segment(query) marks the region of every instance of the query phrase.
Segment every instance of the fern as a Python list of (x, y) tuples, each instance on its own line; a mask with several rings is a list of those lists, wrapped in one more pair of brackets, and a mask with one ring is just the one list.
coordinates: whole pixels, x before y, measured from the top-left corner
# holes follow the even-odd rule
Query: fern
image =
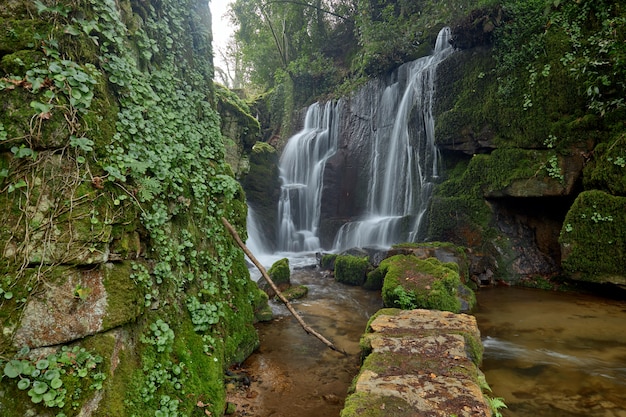
[(157, 195), (162, 191), (162, 187), (161, 183), (158, 179), (151, 177), (142, 177), (138, 182), (138, 191), (137, 198), (142, 202), (146, 202), (150, 201)]
[(504, 398), (500, 397), (489, 397), (487, 396), (485, 397), (492, 412), (492, 416), (495, 417), (502, 417), (502, 413), (500, 411), (501, 408), (508, 408), (504, 401)]

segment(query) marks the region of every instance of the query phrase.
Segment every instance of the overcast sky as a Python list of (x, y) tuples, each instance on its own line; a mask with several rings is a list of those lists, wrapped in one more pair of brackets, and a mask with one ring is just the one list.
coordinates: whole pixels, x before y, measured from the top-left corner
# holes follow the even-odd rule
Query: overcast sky
[(228, 8), (228, 5), (232, 2), (229, 0), (210, 0), (209, 6), (212, 14), (213, 47), (215, 56), (214, 61), (215, 66), (224, 68), (223, 67), (222, 63), (218, 50), (224, 48), (233, 31), (228, 18), (224, 16)]

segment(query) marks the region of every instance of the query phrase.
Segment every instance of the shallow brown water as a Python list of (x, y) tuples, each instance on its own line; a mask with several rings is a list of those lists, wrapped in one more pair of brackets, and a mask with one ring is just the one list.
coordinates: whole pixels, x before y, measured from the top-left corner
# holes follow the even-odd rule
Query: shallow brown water
[(509, 408), (501, 413), (506, 417), (626, 417), (626, 302), (610, 300), (582, 294), (560, 293), (518, 288), (489, 288), (477, 292), (478, 308), (476, 314), (485, 349), (482, 368), (495, 396), (503, 397)]
[[(509, 408), (502, 410), (503, 417), (626, 417), (626, 303), (588, 295), (515, 288), (498, 287), (482, 289), (477, 293), (478, 307), (476, 314), (485, 349), (482, 368), (495, 396), (503, 397)], [(317, 271), (304, 269), (292, 272), (292, 282), (309, 286), (309, 296), (294, 303), (294, 307), (311, 327), (349, 353), (347, 357), (331, 350), (313, 336), (307, 334), (281, 304), (274, 304), (275, 320), (257, 326), (262, 346), (237, 371), (250, 375), (251, 385), (230, 399), (239, 405), (235, 416), (286, 417), (339, 417), (349, 385), (359, 369), (359, 339), (370, 316), (382, 306), (379, 292), (372, 292), (340, 284)]]
[(330, 349), (315, 337), (306, 333), (283, 305), (273, 304), (275, 319), (271, 322), (257, 325), (261, 345), (258, 351), (252, 354), (242, 365), (242, 370), (250, 375), (252, 382), (249, 388), (243, 395), (248, 400), (239, 403), (237, 416), (285, 417), (339, 417), (350, 383), (359, 370), (359, 340), (371, 315), (382, 307), (380, 293), (336, 283), (332, 277), (325, 276), (317, 270), (305, 269), (292, 272), (292, 284), (305, 284), (309, 289), (309, 296), (291, 303), (307, 324), (349, 355), (344, 355)]

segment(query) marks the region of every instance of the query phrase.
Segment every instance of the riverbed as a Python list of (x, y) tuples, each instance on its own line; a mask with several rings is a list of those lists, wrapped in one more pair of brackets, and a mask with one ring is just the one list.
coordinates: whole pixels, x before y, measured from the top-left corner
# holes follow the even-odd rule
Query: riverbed
[(482, 368), (495, 396), (504, 398), (508, 408), (501, 413), (506, 417), (626, 417), (626, 302), (577, 293), (565, 293), (519, 288), (500, 288), (484, 288), (477, 293), (478, 305), (476, 315), (485, 350)]
[(237, 416), (282, 417), (328, 417), (339, 416), (351, 382), (358, 372), (360, 365), (360, 355), (359, 340), (371, 315), (382, 307), (380, 293), (337, 283), (333, 277), (318, 270), (306, 267), (292, 271), (291, 278), (292, 284), (308, 286), (309, 291), (307, 297), (291, 302), (294, 308), (311, 328), (321, 334), (346, 354), (333, 351), (312, 335), (308, 335), (282, 304), (273, 302), (272, 307), (275, 317), (272, 322), (257, 324), (261, 347), (245, 361), (240, 368), (233, 370), (249, 376), (250, 385), (246, 387), (231, 387), (230, 401), (237, 403)]
[[(509, 408), (502, 410), (503, 417), (626, 417), (626, 302), (578, 293), (563, 293), (520, 288), (484, 288), (477, 292), (478, 306), (475, 312), (485, 348), (482, 368), (493, 391), (493, 396), (503, 397)], [(306, 285), (309, 289), (309, 296), (292, 304), (309, 325), (348, 353), (343, 355), (331, 350), (313, 336), (306, 333), (281, 303), (272, 303), (275, 316), (273, 322), (257, 324), (261, 347), (233, 372), (246, 376), (247, 384), (231, 384), (230, 400), (238, 405), (235, 416), (290, 417), (338, 417), (352, 380), (359, 370), (360, 352), (358, 342), (370, 316), (382, 307), (380, 293), (336, 283), (332, 277), (315, 268), (300, 267), (292, 272), (292, 283)]]

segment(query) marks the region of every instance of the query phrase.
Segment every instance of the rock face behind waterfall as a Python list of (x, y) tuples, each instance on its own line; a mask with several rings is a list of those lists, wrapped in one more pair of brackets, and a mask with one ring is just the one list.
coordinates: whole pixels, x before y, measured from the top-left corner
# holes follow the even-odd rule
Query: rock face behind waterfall
[[(452, 32), (452, 43), (459, 48), (438, 64), (432, 75), (434, 84), (431, 102), (434, 124), (433, 128), (435, 163), (423, 165), (419, 169), (430, 170), (426, 182), (404, 183), (405, 177), (410, 177), (408, 169), (397, 175), (387, 188), (412, 190), (435, 186), (427, 206), (416, 240), (447, 241), (470, 248), (475, 279), (483, 282), (497, 279), (512, 281), (534, 277), (549, 278), (562, 273), (575, 279), (626, 285), (625, 257), (626, 249), (625, 210), (617, 210), (625, 193), (619, 148), (624, 144), (623, 135), (612, 133), (611, 121), (590, 113), (573, 79), (560, 71), (547, 72), (537, 82), (543, 90), (535, 95), (532, 105), (525, 107), (517, 100), (503, 97), (493, 54), (492, 33), (495, 27), (506, 23), (506, 16), (498, 8), (458, 24)], [(376, 156), (371, 142), (390, 129), (400, 104), (386, 106), (384, 102), (394, 89), (405, 89), (414, 76), (406, 64), (392, 73), (371, 81), (344, 101), (338, 125), (340, 130), (336, 152), (325, 162), (318, 234), (320, 246), (326, 249), (347, 249), (336, 241), (348, 224), (356, 224), (379, 208), (371, 203), (376, 189), (372, 182), (372, 165)], [(427, 124), (424, 113), (417, 105), (408, 110), (406, 126), (411, 147), (419, 147), (424, 141), (420, 128)], [(411, 212), (399, 221), (394, 232), (409, 230), (416, 222), (417, 213)], [(546, 42), (558, 44), (560, 38), (547, 36)], [(554, 68), (560, 68), (558, 57), (550, 57)], [(522, 98), (524, 91), (512, 92)]]
[(353, 246), (384, 246), (417, 238), (420, 217), (425, 207), (432, 184), (437, 177), (438, 163), (432, 130), (434, 126), (431, 114), (433, 88), (437, 65), (453, 51), (448, 42), (450, 29), (444, 28), (440, 32), (433, 54), (403, 65), (387, 76), (372, 80), (353, 95), (342, 100), (341, 112), (337, 113), (338, 144), (335, 154), (326, 160), (321, 199), (319, 238), (321, 247), (343, 249)]

